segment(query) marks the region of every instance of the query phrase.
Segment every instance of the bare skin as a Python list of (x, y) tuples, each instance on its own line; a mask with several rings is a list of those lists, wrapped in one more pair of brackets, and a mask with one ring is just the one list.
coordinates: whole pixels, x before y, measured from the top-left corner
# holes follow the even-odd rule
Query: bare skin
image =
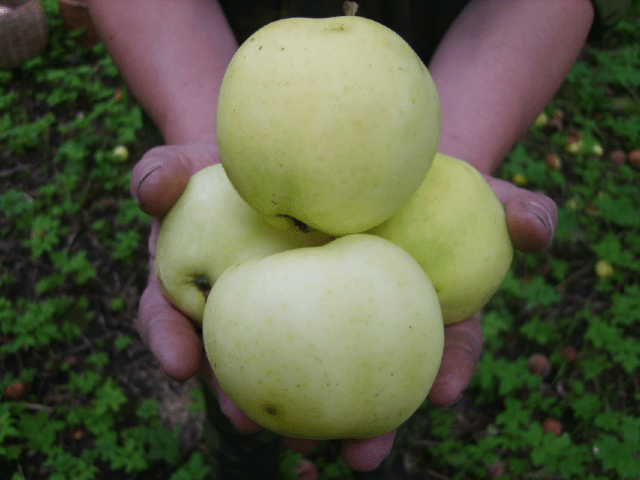
[[(593, 8), (589, 0), (475, 0), (465, 9), (444, 38), (428, 67), (438, 87), (442, 109), (442, 130), (439, 151), (466, 161), (485, 174), (506, 212), (509, 231), (515, 247), (526, 252), (539, 252), (551, 243), (557, 221), (557, 209), (552, 199), (489, 176), (555, 93), (578, 55), (593, 22)], [(178, 5), (171, 0), (90, 0), (90, 9), (101, 36), (129, 86), (160, 129), (168, 145), (150, 150), (132, 171), (131, 190), (141, 209), (154, 217), (149, 241), (150, 261), (152, 266), (160, 220), (181, 194), (191, 174), (219, 160), (215, 142), (216, 108), (219, 86), (226, 67), (237, 46), (218, 4), (210, 0), (185, 0)], [(219, 387), (203, 355), (202, 341), (192, 324), (167, 302), (153, 273), (140, 302), (139, 332), (168, 376), (184, 381), (202, 370), (221, 407), (239, 431), (251, 433), (261, 429), (232, 404)], [(480, 311), (462, 323), (446, 327), (444, 355), (438, 376), (428, 398), (436, 406), (455, 404), (468, 384), (481, 353), (482, 341), (481, 317)], [(351, 467), (362, 472), (374, 469), (390, 453), (396, 431), (371, 439), (343, 439), (342, 455)], [(315, 446), (315, 441), (286, 439), (288, 446), (303, 453)]]

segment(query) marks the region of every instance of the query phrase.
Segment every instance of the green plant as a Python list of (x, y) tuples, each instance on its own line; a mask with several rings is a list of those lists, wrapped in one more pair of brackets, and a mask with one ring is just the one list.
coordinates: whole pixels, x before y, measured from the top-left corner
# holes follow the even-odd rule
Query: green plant
[[(13, 70), (0, 70), (0, 391), (0, 477), (15, 480), (50, 479), (204, 479), (209, 471), (197, 444), (179, 444), (176, 427), (165, 424), (158, 410), (165, 398), (151, 386), (164, 382), (149, 352), (143, 347), (134, 327), (138, 300), (148, 274), (145, 243), (150, 222), (127, 193), (131, 167), (144, 151), (162, 141), (129, 92), (102, 46), (83, 50), (64, 32), (55, 0), (43, 0), (51, 33), (46, 52)], [(588, 46), (542, 117), (510, 154), (499, 175), (550, 195), (559, 205), (559, 223), (554, 244), (537, 256), (516, 252), (511, 271), (483, 314), (484, 350), (470, 387), (455, 406), (435, 409), (426, 404), (397, 432), (396, 451), (406, 465), (447, 478), (482, 478), (504, 472), (502, 478), (635, 479), (640, 468), (640, 376), (638, 330), (640, 319), (640, 202), (638, 194), (640, 170), (630, 162), (639, 127), (640, 5), (636, 1), (630, 16), (602, 43)], [(340, 457), (339, 443), (322, 441), (307, 457), (315, 461), (321, 478), (352, 480), (355, 476)], [(550, 367), (545, 377), (528, 368), (531, 354), (547, 357)], [(202, 393), (196, 389), (183, 396), (190, 403), (189, 416), (202, 413)], [(283, 460), (283, 472), (292, 478), (299, 455), (289, 453)], [(125, 143), (130, 152), (129, 161), (113, 155), (114, 147)]]
[[(4, 152), (0, 192), (0, 236), (2, 248), (0, 310), (0, 477), (16, 479), (46, 478), (55, 480), (112, 478), (121, 475), (138, 478), (144, 472), (164, 478), (204, 478), (208, 471), (197, 449), (184, 450), (175, 431), (160, 420), (158, 395), (132, 397), (121, 362), (139, 348), (131, 316), (147, 272), (143, 239), (148, 235), (149, 221), (129, 196), (128, 187), (131, 165), (112, 153), (115, 145), (128, 144), (138, 159), (141, 151), (152, 147), (159, 138), (126, 89), (104, 47), (81, 48), (64, 32), (55, 0), (44, 2), (51, 32), (47, 51), (12, 71), (0, 71), (0, 151)], [(148, 132), (146, 143), (140, 143), (142, 127)], [(125, 330), (114, 335), (115, 327)]]
[[(545, 114), (512, 151), (499, 172), (504, 179), (517, 181), (552, 197), (559, 204), (559, 225), (553, 245), (540, 255), (516, 253), (513, 266), (484, 313), (484, 350), (471, 384), (459, 403), (447, 410), (424, 407), (411, 427), (408, 449), (422, 468), (432, 469), (449, 478), (494, 478), (503, 471), (504, 478), (635, 479), (640, 471), (640, 390), (640, 342), (637, 337), (640, 318), (640, 230), (639, 169), (627, 161), (629, 152), (637, 147), (636, 133), (640, 125), (637, 91), (640, 32), (637, 27), (640, 5), (636, 4), (629, 21), (622, 23), (602, 45), (588, 47), (567, 78), (562, 89), (545, 110)], [(529, 355), (538, 354), (549, 360), (550, 370), (530, 370)]]

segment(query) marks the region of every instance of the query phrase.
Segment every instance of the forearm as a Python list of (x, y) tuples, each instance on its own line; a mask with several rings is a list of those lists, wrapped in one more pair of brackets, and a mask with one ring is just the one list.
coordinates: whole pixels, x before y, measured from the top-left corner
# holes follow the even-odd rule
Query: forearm
[(593, 8), (589, 0), (475, 0), (469, 4), (456, 20), (439, 46), (429, 66), (440, 96), (442, 115), (442, 128), (439, 151), (467, 161), (484, 173), (493, 171), (550, 100), (562, 83), (585, 41), (593, 20)]
[(220, 84), (229, 61), (237, 49), (236, 41), (217, 2), (205, 0), (186, 0), (179, 2), (171, 0), (89, 0), (92, 17), (103, 41), (123, 77), (138, 100), (157, 125), (168, 144), (181, 144), (204, 141), (215, 141), (216, 108)]

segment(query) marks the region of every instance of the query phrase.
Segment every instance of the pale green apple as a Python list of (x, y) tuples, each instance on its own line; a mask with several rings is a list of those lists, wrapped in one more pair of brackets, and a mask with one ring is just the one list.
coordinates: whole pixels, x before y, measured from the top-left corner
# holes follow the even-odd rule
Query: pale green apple
[(168, 299), (187, 316), (196, 323), (201, 323), (207, 292), (224, 271), (235, 263), (257, 255), (267, 255), (295, 248), (322, 245), (332, 238), (319, 232), (305, 233), (296, 228), (281, 230), (271, 225), (243, 201), (230, 184), (221, 164), (205, 168), (191, 177), (184, 192), (163, 220), (159, 233), (156, 247), (155, 266), (156, 275)]
[(335, 235), (362, 232), (389, 218), (416, 190), (427, 172), (438, 145), (440, 130), (440, 106), (435, 84), (421, 60), (403, 39), (387, 27), (368, 19), (351, 16), (319, 19), (295, 18), (276, 21), (257, 31), (237, 51), (226, 71), (219, 94), (217, 129), (220, 157), (230, 179), (240, 194), (250, 205), (277, 224), (297, 223)]
[(507, 229), (504, 209), (483, 176), (474, 168), (466, 162), (438, 153), (429, 172), (417, 192), (392, 218), (370, 231), (399, 245), (412, 255), (423, 267), (433, 283), (439, 298), (445, 323), (455, 323), (465, 319), (481, 309), (489, 300), (498, 288), (510, 267), (513, 255), (513, 248)]
[(417, 409), (428, 393), (438, 370), (443, 352), (444, 328), (435, 291), (425, 272), (409, 254), (389, 241), (372, 235), (355, 234), (342, 237), (320, 247), (298, 249), (242, 262), (228, 269), (214, 285), (205, 308), (203, 334), (207, 354), (220, 385), (234, 403), (247, 415), (261, 425), (280, 434), (300, 438), (316, 439), (373, 437), (390, 431), (402, 423)]

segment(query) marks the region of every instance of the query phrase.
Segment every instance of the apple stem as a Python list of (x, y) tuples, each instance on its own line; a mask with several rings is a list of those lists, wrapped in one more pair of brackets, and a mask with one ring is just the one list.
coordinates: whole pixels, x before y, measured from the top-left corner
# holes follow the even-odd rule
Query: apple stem
[(343, 4), (343, 10), (345, 15), (348, 16), (355, 16), (358, 9), (358, 5), (356, 2), (350, 1), (345, 1)]

